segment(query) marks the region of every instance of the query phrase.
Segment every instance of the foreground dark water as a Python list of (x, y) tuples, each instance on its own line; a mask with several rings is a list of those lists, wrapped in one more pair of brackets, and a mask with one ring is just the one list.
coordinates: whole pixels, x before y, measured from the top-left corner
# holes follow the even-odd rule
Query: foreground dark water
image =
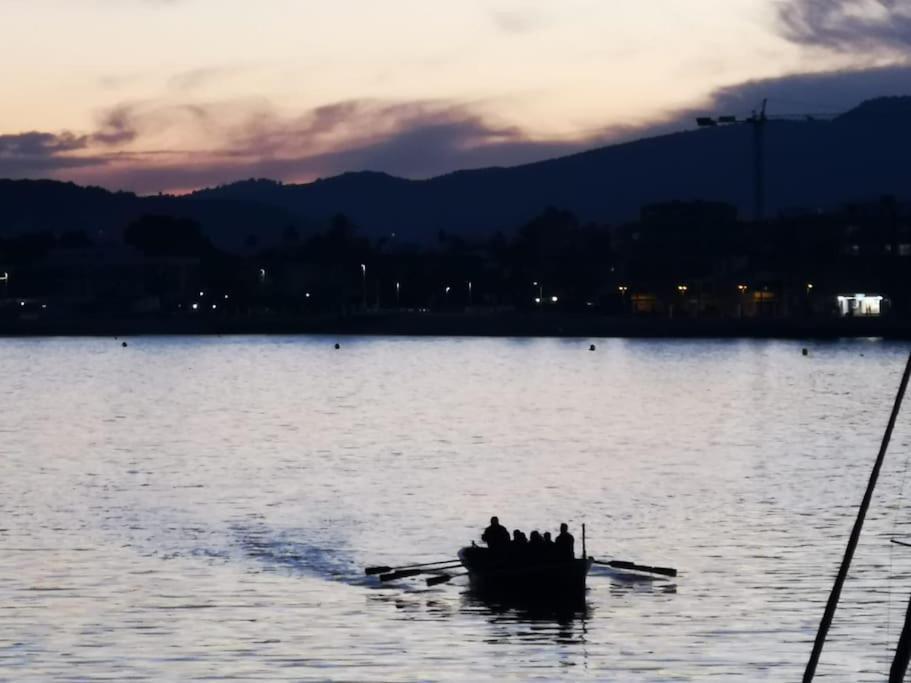
[[(661, 681), (798, 680), (884, 428), (908, 346), (867, 340), (813, 345), (805, 358), (797, 342), (426, 339), (345, 338), (334, 352), (335, 338), (236, 338), (135, 338), (126, 349), (112, 339), (0, 340), (0, 679), (7, 680), (577, 680)], [(533, 613), (479, 603), (458, 582), (426, 590), (419, 581), (378, 588), (361, 573), (366, 563), (444, 558), (477, 535), (492, 512), (511, 527), (554, 529), (560, 521), (588, 525), (590, 553), (680, 568), (678, 580), (632, 580), (595, 572), (583, 611), (569, 615)], [(911, 534), (905, 484), (911, 416), (899, 421), (874, 504), (820, 667), (820, 679), (882, 681), (911, 590), (911, 552), (887, 542)]]

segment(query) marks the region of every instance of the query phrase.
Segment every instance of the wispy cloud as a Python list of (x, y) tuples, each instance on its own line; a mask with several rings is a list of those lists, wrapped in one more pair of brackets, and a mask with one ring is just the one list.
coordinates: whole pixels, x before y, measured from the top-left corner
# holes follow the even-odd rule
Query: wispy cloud
[[(350, 170), (380, 170), (407, 177), (427, 177), (461, 168), (524, 163), (584, 149), (583, 141), (537, 140), (526, 135), (521, 129), (492, 121), (468, 105), (437, 101), (395, 102), (352, 100), (320, 107), (297, 116), (284, 116), (258, 102), (165, 107), (146, 105), (124, 105), (108, 113), (100, 130), (87, 136), (98, 156), (97, 167), (75, 174), (78, 179), (115, 187), (149, 191), (164, 189), (185, 189), (252, 176), (264, 176), (301, 181)], [(118, 158), (100, 147), (118, 139), (142, 142), (164, 129), (181, 126), (199, 131), (200, 148), (132, 152)]]
[(527, 7), (516, 7), (518, 8), (495, 10), (491, 12), (491, 17), (496, 27), (505, 33), (520, 34), (532, 32), (546, 25), (547, 19), (540, 11)]
[(173, 90), (183, 93), (197, 90), (219, 80), (235, 76), (250, 70), (250, 66), (237, 65), (229, 66), (225, 65), (192, 69), (176, 74), (169, 79), (168, 86)]

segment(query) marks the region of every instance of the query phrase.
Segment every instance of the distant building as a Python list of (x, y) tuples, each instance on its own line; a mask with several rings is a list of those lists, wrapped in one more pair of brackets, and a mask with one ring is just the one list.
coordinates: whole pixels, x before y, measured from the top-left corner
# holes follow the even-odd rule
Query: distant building
[(876, 294), (870, 294), (857, 293), (853, 294), (838, 295), (836, 298), (839, 314), (843, 317), (878, 317), (888, 311), (889, 307), (889, 301), (884, 296)]
[(737, 223), (737, 207), (723, 202), (697, 201), (672, 201), (645, 205), (640, 209), (640, 222), (645, 225), (656, 225), (690, 227), (698, 226), (704, 227), (714, 226)]

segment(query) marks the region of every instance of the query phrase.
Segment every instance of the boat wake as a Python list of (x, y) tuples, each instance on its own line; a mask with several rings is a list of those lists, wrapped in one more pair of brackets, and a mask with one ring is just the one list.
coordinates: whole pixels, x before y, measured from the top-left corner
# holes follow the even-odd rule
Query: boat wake
[(264, 571), (285, 572), (289, 574), (307, 575), (354, 585), (365, 584), (363, 574), (356, 565), (352, 554), (337, 542), (333, 548), (309, 541), (314, 535), (312, 530), (303, 528), (275, 530), (260, 522), (231, 525), (232, 543), (239, 551), (242, 558), (255, 562)]

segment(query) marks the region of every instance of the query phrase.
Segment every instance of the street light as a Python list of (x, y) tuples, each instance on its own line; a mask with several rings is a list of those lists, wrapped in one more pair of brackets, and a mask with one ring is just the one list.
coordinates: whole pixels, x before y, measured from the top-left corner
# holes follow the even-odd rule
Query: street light
[(396, 281), (395, 285), (396, 297), (396, 302), (397, 308), (400, 304), (400, 282)]
[(737, 306), (738, 318), (743, 318), (744, 314), (744, 296), (748, 288), (747, 284), (738, 284), (737, 289), (740, 294), (740, 299)]
[(362, 289), (363, 307), (365, 311), (367, 308), (367, 298), (366, 275), (366, 271), (367, 269), (366, 264), (360, 264), (362, 271)]
[(629, 286), (621, 285), (619, 286), (618, 287), (618, 291), (620, 294), (622, 296), (626, 294), (629, 288), (627, 287)]
[(677, 286), (677, 289), (680, 294), (683, 295), (688, 291), (688, 286), (682, 284)]
[(552, 296), (551, 298), (551, 302), (553, 303), (557, 303), (559, 299), (558, 298), (557, 296)]
[(469, 279), (469, 281), (467, 281), (468, 291), (468, 298), (469, 306), (473, 305), (472, 304), (472, 283)]

